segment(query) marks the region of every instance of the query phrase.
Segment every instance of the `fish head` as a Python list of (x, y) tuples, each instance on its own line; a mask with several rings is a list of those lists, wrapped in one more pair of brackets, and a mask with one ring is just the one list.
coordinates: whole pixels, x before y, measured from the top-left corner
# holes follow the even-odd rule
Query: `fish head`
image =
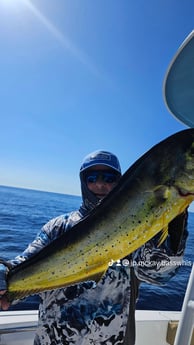
[(182, 159), (182, 163), (180, 166), (179, 174), (178, 175), (176, 179), (175, 177), (175, 182), (174, 184), (179, 193), (182, 197), (191, 197), (191, 199), (194, 199), (194, 138), (191, 143), (187, 148), (184, 153)]

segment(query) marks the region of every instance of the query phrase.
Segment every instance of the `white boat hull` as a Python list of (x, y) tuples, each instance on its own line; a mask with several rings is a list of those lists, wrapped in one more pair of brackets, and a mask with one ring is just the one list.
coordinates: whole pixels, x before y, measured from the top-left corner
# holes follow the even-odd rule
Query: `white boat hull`
[[(32, 345), (34, 336), (38, 321), (38, 311), (2, 311), (0, 314), (0, 345)], [(153, 338), (154, 340), (154, 345), (169, 345), (170, 343), (166, 341), (167, 331), (168, 330), (169, 322), (178, 321), (180, 318), (181, 312), (161, 311), (142, 311), (136, 310), (136, 329), (137, 333), (136, 338), (136, 345), (149, 345), (153, 344)]]

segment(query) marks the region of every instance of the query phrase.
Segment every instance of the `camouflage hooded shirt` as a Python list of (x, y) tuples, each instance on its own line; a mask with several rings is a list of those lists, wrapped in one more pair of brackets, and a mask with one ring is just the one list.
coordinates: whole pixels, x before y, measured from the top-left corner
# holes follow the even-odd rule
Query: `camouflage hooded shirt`
[[(34, 341), (34, 345), (53, 345), (57, 344), (74, 345), (88, 345), (92, 344), (99, 345), (119, 345), (124, 344), (124, 339), (127, 326), (128, 330), (128, 337), (127, 344), (132, 345), (135, 343), (135, 323), (134, 319), (135, 303), (137, 292), (134, 294), (132, 287), (136, 279), (136, 291), (140, 280), (156, 284), (162, 284), (169, 280), (175, 273), (177, 268), (181, 262), (187, 234), (187, 230), (182, 238), (180, 243), (178, 252), (174, 255), (171, 249), (169, 237), (158, 249), (157, 245), (158, 241), (157, 236), (139, 249), (129, 259), (128, 257), (114, 264), (110, 262), (110, 266), (99, 282), (89, 281), (65, 288), (40, 293), (39, 318), (38, 326)], [(72, 226), (78, 222), (82, 216), (79, 210), (67, 215), (62, 215), (52, 220), (45, 225), (35, 239), (28, 247), (21, 256), (12, 261), (13, 267), (36, 253), (55, 239), (62, 235), (67, 229), (73, 231)], [(135, 278), (131, 279), (130, 271), (133, 270)], [(126, 325), (131, 312), (130, 325)], [(175, 260), (177, 265), (169, 264)], [(131, 299), (132, 294), (134, 298)]]

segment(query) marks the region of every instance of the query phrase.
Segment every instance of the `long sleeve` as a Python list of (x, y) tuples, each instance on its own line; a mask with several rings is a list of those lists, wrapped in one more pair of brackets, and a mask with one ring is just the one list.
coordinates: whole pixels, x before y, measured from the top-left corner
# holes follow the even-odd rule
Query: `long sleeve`
[(44, 225), (37, 235), (33, 242), (29, 244), (22, 254), (18, 256), (14, 259), (9, 261), (10, 265), (13, 267), (17, 266), (17, 265), (26, 260), (32, 256), (38, 253), (42, 248), (46, 246), (52, 241), (56, 238), (58, 237), (65, 231), (68, 219), (68, 215), (64, 215), (53, 219)]
[(50, 220), (49, 222), (45, 224), (37, 235), (33, 242), (28, 245), (28, 246), (21, 255), (18, 256), (14, 259), (7, 262), (13, 267), (17, 266), (17, 265), (26, 260), (37, 253), (46, 246), (48, 245), (54, 240), (59, 237), (66, 231), (76, 224), (82, 217), (82, 214), (78, 211), (73, 211), (73, 212), (63, 215), (62, 215)]
[(186, 209), (183, 213), (178, 216), (169, 224), (168, 231), (168, 235), (165, 241), (159, 246), (158, 245), (160, 237), (160, 233), (135, 252), (133, 256), (133, 264), (136, 275), (139, 280), (154, 284), (159, 285), (163, 284), (176, 274), (178, 268), (181, 266), (183, 258), (186, 241), (188, 235), (187, 226), (187, 221), (188, 213)]

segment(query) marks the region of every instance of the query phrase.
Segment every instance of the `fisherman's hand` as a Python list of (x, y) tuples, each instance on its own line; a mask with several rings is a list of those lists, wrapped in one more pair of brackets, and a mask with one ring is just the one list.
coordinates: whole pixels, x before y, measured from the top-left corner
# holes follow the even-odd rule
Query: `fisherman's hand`
[(6, 295), (7, 289), (7, 283), (6, 281), (7, 277), (8, 269), (4, 264), (0, 264), (0, 307), (1, 309), (6, 310), (8, 309), (10, 304), (8, 300)]
[(6, 290), (1, 290), (0, 293), (0, 309), (4, 310), (8, 310), (10, 306), (10, 304), (8, 300), (6, 294), (5, 296)]

